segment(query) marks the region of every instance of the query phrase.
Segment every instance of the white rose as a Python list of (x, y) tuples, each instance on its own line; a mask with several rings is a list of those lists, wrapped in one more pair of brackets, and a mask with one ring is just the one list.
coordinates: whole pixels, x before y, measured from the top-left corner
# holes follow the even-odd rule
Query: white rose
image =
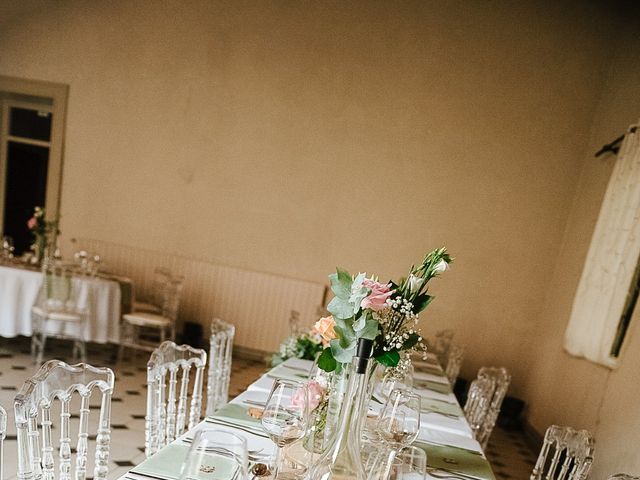
[(423, 279), (412, 274), (410, 274), (408, 280), (409, 287), (411, 292), (413, 293), (419, 290), (424, 280), (425, 279)]
[(441, 273), (447, 270), (449, 267), (448, 263), (443, 259), (442, 259), (433, 269), (435, 273)]

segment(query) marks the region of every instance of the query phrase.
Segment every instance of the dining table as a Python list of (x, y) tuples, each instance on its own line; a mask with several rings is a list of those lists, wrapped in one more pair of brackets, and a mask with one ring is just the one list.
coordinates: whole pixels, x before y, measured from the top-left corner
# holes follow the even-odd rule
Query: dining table
[[(99, 343), (118, 343), (120, 339), (120, 321), (123, 308), (127, 308), (131, 294), (131, 281), (124, 277), (101, 274), (96, 276), (82, 275), (74, 275), (72, 280), (78, 308), (87, 312), (88, 320), (85, 325), (84, 338), (88, 341)], [(42, 283), (42, 273), (38, 268), (18, 263), (0, 265), (0, 336), (11, 338), (21, 335), (32, 336), (32, 321), (31, 308), (36, 302)], [(66, 328), (57, 324), (56, 328)]]
[[(430, 354), (415, 372), (413, 391), (421, 397), (420, 431), (413, 445), (425, 451), (427, 462), (425, 478), (439, 480), (496, 480), (491, 467), (481, 446), (473, 437), (473, 433), (455, 396), (452, 387), (434, 355)], [(305, 381), (314, 362), (292, 358), (264, 373), (244, 391), (210, 416), (206, 417), (197, 425), (123, 475), (119, 480), (178, 480), (192, 440), (198, 430), (210, 428), (233, 432), (246, 439), (248, 452), (251, 452), (249, 470), (258, 462), (268, 463), (275, 453), (275, 445), (262, 428), (260, 421), (249, 414), (249, 410), (265, 404), (275, 380), (282, 379)], [(369, 404), (370, 416), (382, 407), (373, 397)], [(250, 472), (249, 480), (269, 479), (270, 476), (262, 477)], [(221, 476), (210, 476), (211, 479), (224, 480)]]

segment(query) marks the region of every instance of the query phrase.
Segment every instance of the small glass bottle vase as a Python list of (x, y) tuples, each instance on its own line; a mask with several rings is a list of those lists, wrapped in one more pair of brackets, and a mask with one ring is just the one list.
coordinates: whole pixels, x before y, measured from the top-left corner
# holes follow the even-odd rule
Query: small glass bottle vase
[(367, 386), (372, 363), (369, 358), (355, 356), (351, 364), (344, 365), (345, 370), (343, 374), (348, 378), (348, 384), (338, 419), (337, 429), (325, 451), (316, 459), (309, 469), (305, 478), (307, 480), (340, 480), (345, 479), (366, 480), (366, 475), (361, 458), (361, 431), (363, 422), (366, 416), (370, 392)]

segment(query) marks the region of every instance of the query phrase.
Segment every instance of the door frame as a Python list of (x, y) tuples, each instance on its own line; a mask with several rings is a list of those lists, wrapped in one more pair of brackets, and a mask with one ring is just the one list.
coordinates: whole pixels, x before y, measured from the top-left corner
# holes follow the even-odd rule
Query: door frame
[[(69, 86), (64, 84), (5, 76), (0, 75), (0, 95), (22, 95), (47, 99), (51, 101), (49, 108), (53, 116), (51, 128), (51, 138), (49, 144), (49, 157), (46, 198), (44, 206), (47, 220), (59, 219), (63, 166), (64, 138), (66, 122), (66, 116)], [(4, 161), (0, 161), (0, 229), (3, 224), (5, 187), (6, 177)], [(0, 146), (3, 150), (0, 160), (6, 158), (6, 136)], [(2, 123), (2, 129), (6, 128), (5, 108), (3, 106)], [(26, 103), (17, 99), (8, 101), (13, 104)]]

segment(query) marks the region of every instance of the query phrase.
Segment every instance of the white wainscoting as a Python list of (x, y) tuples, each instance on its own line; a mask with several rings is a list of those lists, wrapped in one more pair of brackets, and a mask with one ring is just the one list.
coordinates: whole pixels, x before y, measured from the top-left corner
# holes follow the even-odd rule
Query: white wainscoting
[(180, 324), (189, 321), (203, 324), (206, 337), (211, 319), (217, 317), (234, 324), (236, 328), (235, 345), (242, 347), (264, 351), (275, 351), (281, 340), (288, 334), (290, 311), (295, 310), (300, 313), (301, 323), (310, 325), (315, 320), (317, 309), (324, 302), (325, 288), (322, 284), (224, 266), (176, 255), (172, 255), (144, 249), (97, 240), (78, 238), (76, 248), (100, 255), (108, 271), (129, 277), (133, 282), (135, 291), (142, 295), (150, 290), (153, 278), (153, 272), (156, 267), (164, 267), (179, 275), (184, 275), (185, 279), (180, 308)]

